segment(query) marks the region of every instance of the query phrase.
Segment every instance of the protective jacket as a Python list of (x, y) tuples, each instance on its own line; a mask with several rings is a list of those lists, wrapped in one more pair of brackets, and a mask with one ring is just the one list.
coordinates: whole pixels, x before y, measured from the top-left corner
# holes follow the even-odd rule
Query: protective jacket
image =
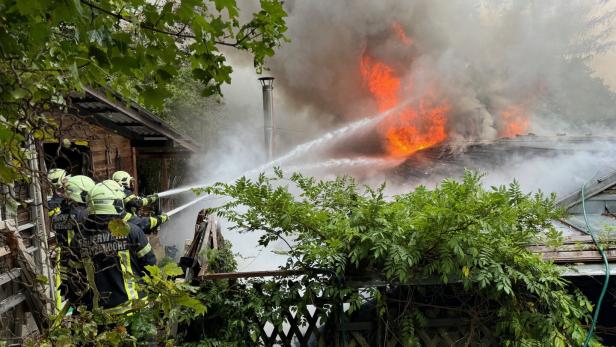
[(129, 309), (129, 300), (139, 299), (140, 295), (136, 284), (146, 271), (144, 266), (156, 264), (155, 256), (145, 235), (139, 227), (132, 223), (127, 223), (130, 229), (127, 236), (116, 236), (111, 234), (108, 225), (111, 220), (118, 219), (118, 216), (108, 215), (89, 215), (85, 222), (82, 229), (76, 234), (69, 247), (73, 257), (79, 258), (79, 263), (74, 265), (79, 268), (79, 278), (68, 277), (68, 281), (75, 296), (68, 297), (73, 305), (84, 305), (89, 309), (100, 307), (107, 310), (111, 313), (122, 313)]
[(56, 307), (58, 310), (62, 304), (62, 296), (70, 300), (75, 298), (74, 291), (69, 290), (68, 277), (80, 276), (73, 264), (79, 263), (79, 259), (73, 256), (70, 250), (71, 243), (75, 236), (83, 226), (88, 214), (86, 205), (80, 204), (70, 204), (65, 201), (57, 208), (61, 211), (54, 215), (51, 220), (51, 227), (56, 236), (57, 246), (55, 256), (55, 267)]
[(147, 197), (140, 197), (133, 193), (131, 189), (126, 188), (124, 189), (125, 197), (123, 200), (125, 208), (125, 211), (136, 215), (139, 208), (147, 206), (155, 200)]
[(62, 197), (58, 195), (54, 192), (52, 196), (48, 201), (48, 214), (50, 218), (57, 214), (61, 212), (62, 207), (61, 207), (64, 200), (63, 197)]
[(151, 234), (156, 232), (158, 226), (167, 221), (161, 216), (145, 217), (141, 217), (135, 214), (129, 213), (130, 212), (125, 212), (122, 218), (126, 222), (134, 224), (141, 228), (145, 234)]

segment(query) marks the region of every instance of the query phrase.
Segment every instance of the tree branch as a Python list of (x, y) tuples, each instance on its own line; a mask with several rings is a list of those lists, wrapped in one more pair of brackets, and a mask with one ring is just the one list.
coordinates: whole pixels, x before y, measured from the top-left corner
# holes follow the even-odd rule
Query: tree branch
[[(126, 17), (121, 14), (110, 11), (99, 6), (87, 0), (80, 0), (81, 3), (91, 8), (118, 19), (118, 20), (133, 24), (137, 24), (143, 29), (180, 38), (196, 39), (196, 36), (193, 34), (185, 34), (184, 32), (188, 24), (184, 22), (184, 26), (180, 30), (176, 32), (158, 28), (144, 23), (134, 23), (131, 19)], [(249, 34), (243, 37), (239, 40), (235, 42), (218, 41), (214, 40), (215, 44), (232, 47), (236, 47), (238, 46), (255, 32), (257, 28), (253, 28)]]

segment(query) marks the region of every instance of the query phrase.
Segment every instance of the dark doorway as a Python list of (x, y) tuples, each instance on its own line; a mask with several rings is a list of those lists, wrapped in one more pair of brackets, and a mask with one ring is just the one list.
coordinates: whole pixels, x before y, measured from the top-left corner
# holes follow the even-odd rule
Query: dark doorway
[(67, 146), (62, 143), (44, 143), (45, 163), (48, 170), (54, 168), (61, 168), (67, 171), (71, 175), (85, 175), (91, 177), (93, 173), (91, 160), (90, 149), (87, 143), (82, 143), (76, 142)]

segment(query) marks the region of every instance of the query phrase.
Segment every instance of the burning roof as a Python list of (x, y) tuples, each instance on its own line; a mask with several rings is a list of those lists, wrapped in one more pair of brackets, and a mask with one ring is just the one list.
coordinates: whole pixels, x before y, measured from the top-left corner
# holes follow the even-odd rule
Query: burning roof
[[(307, 2), (290, 0), (289, 5), (289, 32), (295, 39), (272, 59), (272, 72), (285, 95), (286, 109), (279, 112), (293, 115), (281, 120), (281, 127), (301, 128), (299, 113), (305, 113), (311, 125), (320, 123), (323, 129), (344, 125), (369, 115), (390, 111), (369, 133), (360, 134), (361, 140), (354, 140), (360, 154), (400, 159), (431, 147), (449, 143), (489, 141), (533, 132), (549, 135), (565, 132), (583, 134), (614, 117), (615, 96), (589, 68), (584, 58), (593, 54), (601, 41), (589, 28), (596, 9), (588, 2), (561, 2), (553, 0), (538, 2), (471, 2), (460, 0), (441, 2), (427, 0), (379, 2), (364, 0), (351, 4), (346, 1), (334, 3), (318, 0)], [(308, 46), (298, 42), (312, 42)]]

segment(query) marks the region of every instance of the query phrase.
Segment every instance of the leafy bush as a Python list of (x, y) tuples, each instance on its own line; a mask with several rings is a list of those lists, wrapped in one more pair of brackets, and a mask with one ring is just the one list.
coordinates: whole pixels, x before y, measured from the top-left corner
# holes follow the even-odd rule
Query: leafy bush
[[(259, 242), (265, 246), (274, 241), (285, 240), (291, 248), (285, 269), (298, 270), (305, 274), (283, 279), (234, 281), (204, 281), (198, 288), (169, 281), (166, 277), (177, 274), (177, 268), (169, 263), (145, 280), (150, 305), (135, 308), (133, 315), (102, 335), (93, 333), (92, 326), (84, 324), (77, 329), (58, 328), (47, 340), (57, 341), (68, 336), (81, 339), (128, 338), (124, 323), (131, 334), (149, 335), (148, 327), (154, 326), (160, 342), (185, 343), (194, 346), (256, 345), (259, 341), (259, 325), (267, 321), (279, 328), (284, 323), (286, 310), (290, 308), (300, 318), (317, 299), (324, 303), (317, 314), (327, 325), (338, 319), (342, 303), (350, 303), (347, 318), (371, 307), (387, 325), (384, 340), (407, 346), (419, 345), (418, 330), (443, 311), (455, 312), (455, 318), (468, 321), (467, 344), (476, 346), (489, 333), (490, 342), (505, 346), (582, 345), (592, 308), (589, 301), (560, 276), (558, 267), (530, 252), (527, 246), (538, 243), (558, 244), (560, 237), (550, 222), (563, 213), (556, 208), (554, 196), (524, 194), (517, 183), (488, 189), (482, 188), (480, 175), (467, 171), (460, 181), (446, 180), (434, 189), (419, 187), (411, 192), (387, 197), (384, 185), (376, 189), (360, 186), (348, 176), (325, 182), (298, 174), (286, 179), (280, 170), (274, 177), (259, 176), (256, 180), (241, 178), (233, 184), (217, 184), (200, 192), (229, 196), (228, 202), (216, 209), (219, 215), (228, 219), (241, 231), (265, 231)], [(210, 265), (221, 271), (235, 270), (235, 265), (228, 243), (222, 252), (209, 252)], [(381, 278), (387, 285), (383, 288), (368, 284), (358, 291), (343, 282), (358, 275)], [(176, 322), (183, 333), (176, 337), (169, 328)]]
[[(555, 206), (555, 195), (545, 197), (541, 192), (532, 195), (523, 193), (517, 183), (485, 190), (481, 185), (481, 175), (467, 171), (459, 182), (448, 178), (432, 191), (422, 186), (411, 192), (386, 198), (384, 185), (377, 189), (359, 186), (352, 178), (341, 177), (331, 181), (321, 181), (295, 173), (287, 180), (279, 169), (275, 177), (260, 176), (255, 182), (243, 177), (233, 184), (217, 184), (203, 192), (229, 196), (231, 200), (217, 210), (219, 214), (233, 222), (238, 230), (261, 230), (265, 232), (259, 242), (265, 246), (282, 238), (293, 238), (293, 245), (286, 269), (332, 269), (339, 276), (370, 272), (382, 275), (391, 287), (436, 279), (443, 284), (460, 282), (463, 295), (476, 299), (476, 303), (465, 313), (468, 317), (489, 325), (502, 345), (581, 345), (586, 333), (583, 325), (588, 319), (592, 306), (579, 291), (570, 292), (557, 267), (529, 251), (526, 246), (540, 242), (556, 244), (560, 237), (550, 222), (562, 214)], [(351, 305), (351, 311), (359, 309), (366, 297), (319, 277), (296, 284), (308, 293), (313, 293), (333, 299), (345, 298)], [(402, 310), (395, 311), (395, 316), (403, 322), (392, 337), (411, 345), (417, 343), (412, 332), (422, 322), (420, 309), (411, 298)], [(370, 287), (370, 298), (376, 298), (382, 314), (386, 313), (389, 297)], [(290, 190), (300, 191), (294, 195)]]

